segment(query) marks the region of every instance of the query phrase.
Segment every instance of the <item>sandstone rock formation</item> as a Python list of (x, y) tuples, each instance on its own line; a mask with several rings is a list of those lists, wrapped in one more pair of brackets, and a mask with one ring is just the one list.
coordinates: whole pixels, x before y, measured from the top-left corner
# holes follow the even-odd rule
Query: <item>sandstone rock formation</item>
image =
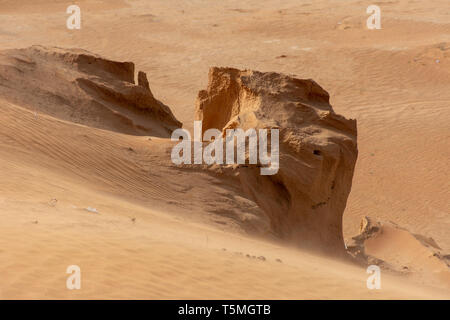
[(342, 229), (342, 218), (351, 186), (355, 163), (357, 158), (356, 121), (347, 119), (335, 113), (329, 103), (329, 94), (312, 80), (297, 79), (286, 75), (270, 72), (265, 73), (254, 71), (212, 67), (209, 73), (209, 81), (207, 89), (199, 92), (196, 109), (196, 119), (203, 122), (203, 131), (214, 128), (224, 131), (229, 128), (255, 129), (278, 128), (280, 136), (280, 161), (278, 174), (272, 175), (261, 175), (258, 165), (241, 165), (236, 168), (241, 183), (245, 191), (263, 210), (269, 219), (272, 232), (278, 237), (307, 248), (319, 248), (325, 252), (345, 253)]
[(23, 49), (6, 50), (0, 52), (0, 95), (10, 101), (26, 107), (38, 113), (44, 113), (61, 119), (94, 127), (136, 135), (144, 135), (169, 136), (172, 130), (181, 126), (168, 107), (154, 97), (150, 90), (147, 78), (144, 72), (139, 72), (138, 81), (140, 85), (135, 85), (135, 65), (131, 62), (118, 62), (105, 59), (83, 50), (73, 49), (47, 48), (39, 45)]
[(393, 222), (377, 221), (369, 217), (364, 217), (361, 221), (359, 234), (353, 237), (347, 244), (347, 249), (350, 255), (354, 257), (357, 261), (365, 265), (370, 265), (375, 264), (382, 268), (392, 271), (412, 275), (421, 278), (426, 274), (434, 276), (426, 280), (429, 282), (443, 283), (450, 284), (450, 255), (446, 255), (433, 238), (413, 233)]

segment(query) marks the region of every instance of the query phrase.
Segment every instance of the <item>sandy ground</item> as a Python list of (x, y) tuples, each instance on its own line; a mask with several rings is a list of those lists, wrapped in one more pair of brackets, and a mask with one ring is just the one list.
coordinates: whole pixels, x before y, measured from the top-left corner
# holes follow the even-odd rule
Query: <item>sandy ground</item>
[[(67, 30), (66, 25), (68, 1), (31, 0), (11, 1), (0, 0), (0, 48), (20, 48), (35, 44), (86, 49), (114, 60), (135, 62), (138, 68), (147, 73), (153, 93), (173, 110), (175, 115), (189, 130), (192, 126), (196, 93), (206, 86), (208, 68), (213, 65), (281, 72), (314, 79), (329, 92), (336, 112), (358, 120), (359, 155), (352, 190), (344, 217), (344, 234), (347, 238), (358, 231), (360, 217), (367, 216), (393, 221), (413, 232), (432, 237), (444, 251), (450, 252), (449, 162), (450, 154), (450, 14), (448, 1), (377, 1), (382, 10), (382, 30), (366, 30), (368, 1), (252, 1), (213, 2), (204, 0), (182, 1), (77, 1), (82, 10), (82, 30)], [(444, 281), (439, 286), (423, 277), (418, 279), (383, 273), (381, 290), (367, 290), (366, 270), (358, 266), (290, 248), (271, 240), (248, 237), (239, 228), (212, 222), (201, 209), (215, 204), (213, 199), (196, 207), (196, 202), (214, 186), (218, 195), (224, 190), (210, 177), (198, 173), (194, 178), (181, 172), (178, 180), (166, 174), (163, 165), (152, 171), (151, 162), (163, 162), (159, 156), (166, 152), (159, 139), (130, 136), (81, 126), (38, 115), (0, 98), (0, 209), (0, 298), (414, 298), (450, 298), (449, 287)], [(80, 265), (82, 272), (82, 290), (66, 290), (66, 267), (73, 264)], [(187, 193), (184, 188), (189, 181), (195, 192)], [(249, 258), (246, 254), (265, 257), (265, 261)], [(98, 209), (99, 214), (86, 211), (87, 206)], [(130, 156), (129, 146), (140, 152)]]

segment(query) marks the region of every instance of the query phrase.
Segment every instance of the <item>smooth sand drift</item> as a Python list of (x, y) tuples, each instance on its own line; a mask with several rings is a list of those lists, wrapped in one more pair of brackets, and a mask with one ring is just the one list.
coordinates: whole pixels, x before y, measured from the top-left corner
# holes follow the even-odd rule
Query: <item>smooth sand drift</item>
[[(383, 30), (367, 30), (365, 26), (367, 3), (331, 1), (245, 1), (212, 2), (200, 0), (188, 1), (78, 1), (82, 11), (82, 30), (67, 30), (67, 1), (17, 1), (0, 0), (0, 49), (13, 49), (39, 45), (88, 50), (110, 60), (134, 62), (136, 69), (147, 74), (152, 96), (168, 107), (187, 129), (192, 129), (196, 96), (207, 84), (210, 66), (226, 66), (264, 71), (273, 71), (313, 79), (329, 93), (335, 112), (358, 120), (358, 156), (352, 188), (343, 217), (344, 239), (348, 242), (358, 231), (361, 217), (370, 216), (377, 220), (392, 221), (407, 230), (386, 227), (383, 233), (365, 242), (366, 253), (395, 266), (382, 271), (382, 290), (368, 290), (366, 268), (356, 262), (344, 261), (291, 247), (274, 235), (254, 236), (261, 223), (261, 211), (234, 182), (200, 170), (175, 169), (170, 160), (170, 143), (152, 115), (142, 126), (155, 132), (136, 132), (137, 117), (109, 100), (108, 108), (128, 119), (121, 130), (113, 130), (115, 121), (105, 124), (80, 110), (73, 118), (54, 113), (55, 100), (46, 101), (44, 91), (71, 100), (78, 95), (65, 91), (74, 81), (69, 74), (52, 75), (54, 59), (42, 59), (45, 76), (19, 78), (25, 59), (13, 78), (11, 73), (16, 63), (1, 59), (0, 139), (0, 298), (341, 298), (446, 298), (450, 298), (448, 266), (433, 255), (438, 245), (440, 257), (450, 252), (449, 184), (450, 132), (450, 26), (446, 0), (432, 3), (401, 1), (380, 2)], [(77, 264), (82, 270), (82, 290), (66, 290), (66, 267)], [(434, 239), (431, 251), (411, 233)], [(83, 91), (88, 99), (104, 101), (91, 87)], [(143, 76), (134, 86), (146, 87)], [(410, 273), (401, 269), (405, 263)]]

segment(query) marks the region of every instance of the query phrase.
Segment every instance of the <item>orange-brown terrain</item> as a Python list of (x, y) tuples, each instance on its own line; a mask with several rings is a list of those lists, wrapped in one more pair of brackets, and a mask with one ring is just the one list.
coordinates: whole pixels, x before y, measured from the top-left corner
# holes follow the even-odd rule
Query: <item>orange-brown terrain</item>
[[(80, 0), (81, 30), (66, 28), (68, 0), (0, 0), (0, 269), (0, 299), (74, 299), (109, 298), (128, 299), (450, 299), (450, 176), (448, 166), (450, 151), (450, 16), (448, 1), (345, 1), (210, 1)], [(259, 165), (174, 165), (171, 160), (171, 132), (180, 126), (192, 132), (194, 120), (203, 120), (203, 129), (252, 128), (280, 128), (280, 167), (277, 175), (262, 176)], [(374, 3), (381, 8), (382, 30), (368, 30), (366, 8)], [(66, 289), (67, 266), (81, 267), (82, 289)], [(381, 267), (381, 288), (370, 290), (366, 285), (368, 264)]]

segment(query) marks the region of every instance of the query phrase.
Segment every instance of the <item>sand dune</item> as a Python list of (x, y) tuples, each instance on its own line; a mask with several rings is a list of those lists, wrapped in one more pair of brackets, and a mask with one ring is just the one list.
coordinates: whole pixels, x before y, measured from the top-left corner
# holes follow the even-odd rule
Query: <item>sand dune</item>
[[(194, 204), (189, 204), (190, 193), (179, 190), (169, 190), (163, 179), (155, 179), (156, 172), (167, 177), (171, 176), (162, 165), (155, 171), (150, 170), (144, 175), (136, 165), (140, 161), (130, 161), (129, 145), (139, 153), (149, 148), (158, 149), (158, 142), (110, 132), (72, 124), (41, 115), (36, 119), (34, 113), (6, 102), (2, 102), (2, 119), (6, 125), (2, 127), (2, 188), (1, 262), (2, 276), (1, 298), (276, 298), (440, 298), (445, 297), (445, 290), (424, 286), (419, 289), (388, 273), (383, 280), (383, 292), (370, 292), (365, 286), (366, 268), (288, 248), (280, 243), (249, 237), (242, 228), (233, 225), (230, 218), (219, 224), (207, 214), (200, 215), (201, 206), (207, 206), (199, 199), (193, 199)], [(65, 286), (65, 269), (72, 264), (77, 264), (82, 268), (83, 282), (81, 291), (68, 291)], [(196, 193), (213, 193), (214, 181), (191, 172), (185, 179), (195, 180)], [(188, 188), (181, 174), (172, 181)], [(224, 207), (220, 197), (212, 197), (216, 206)], [(138, 175), (152, 177), (147, 183), (137, 180)], [(88, 212), (87, 207), (95, 207), (99, 213)], [(220, 184), (221, 194), (227, 191), (224, 185)], [(10, 132), (22, 133), (11, 137)], [(48, 131), (59, 133), (49, 136)], [(157, 160), (150, 165), (158, 166)], [(132, 176), (133, 166), (137, 173)], [(185, 197), (174, 197), (184, 193)]]
[[(0, 298), (360, 298), (364, 299), (391, 298), (449, 298), (448, 265), (433, 254), (444, 256), (450, 252), (449, 184), (450, 118), (449, 19), (446, 0), (432, 2), (381, 1), (382, 30), (366, 30), (366, 4), (356, 1), (236, 1), (217, 2), (193, 1), (78, 1), (83, 13), (81, 30), (66, 29), (67, 1), (17, 1), (0, 0), (0, 152), (0, 235)], [(207, 86), (209, 67), (222, 66), (287, 74), (296, 78), (313, 79), (328, 92), (335, 112), (358, 120), (358, 158), (350, 194), (343, 216), (343, 236), (348, 244), (359, 229), (361, 217), (394, 222), (383, 225), (383, 232), (363, 243), (367, 254), (390, 265), (382, 271), (382, 290), (367, 290), (365, 265), (290, 247), (267, 230), (268, 222), (263, 211), (236, 181), (207, 171), (177, 168), (170, 161), (171, 142), (166, 138), (179, 119), (187, 129), (192, 130), (197, 92)], [(98, 74), (45, 52), (54, 46), (65, 52), (87, 52), (103, 61), (132, 61), (136, 70), (122, 74)], [(133, 104), (136, 91), (152, 101), (151, 107), (170, 107), (174, 119), (163, 124), (154, 114), (142, 116)], [(66, 290), (66, 266), (78, 264), (82, 271), (82, 290)], [(136, 74), (139, 69), (148, 74), (149, 92), (144, 77)], [(91, 101), (102, 102), (102, 112), (97, 114), (99, 107)]]

